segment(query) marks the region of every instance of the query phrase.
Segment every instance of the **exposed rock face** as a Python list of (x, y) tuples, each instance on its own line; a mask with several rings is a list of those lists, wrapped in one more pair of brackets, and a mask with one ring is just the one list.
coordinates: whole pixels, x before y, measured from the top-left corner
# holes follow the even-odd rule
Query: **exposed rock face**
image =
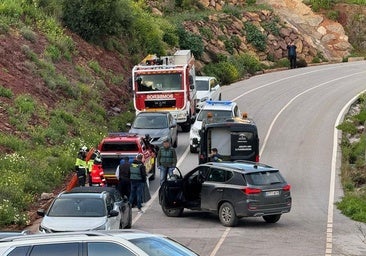
[(348, 37), (345, 33), (343, 27), (340, 23), (330, 20), (312, 12), (312, 10), (300, 0), (257, 0), (257, 3), (264, 3), (268, 4), (274, 8), (274, 12), (278, 15), (291, 26), (298, 29), (301, 34), (307, 35), (306, 40), (308, 44), (319, 50), (330, 60), (336, 60), (348, 55), (352, 47), (348, 41)]
[[(298, 57), (304, 59), (309, 63), (320, 54), (330, 61), (340, 61), (343, 57), (347, 56), (352, 48), (349, 42), (342, 25), (337, 22), (329, 20), (318, 14), (314, 14), (310, 8), (303, 4), (301, 0), (257, 0), (257, 4), (266, 4), (273, 7), (273, 12), (266, 10), (255, 12), (243, 12), (242, 17), (236, 18), (231, 15), (223, 14), (211, 15), (208, 21), (192, 22), (186, 22), (185, 27), (193, 33), (200, 34), (203, 38), (205, 49), (205, 53), (202, 60), (205, 64), (211, 62), (213, 57), (219, 54), (228, 55), (227, 42), (234, 36), (240, 39), (241, 44), (236, 47), (231, 54), (241, 53), (250, 51), (254, 54), (262, 61), (275, 61), (287, 57), (287, 49), (286, 47), (289, 42), (294, 42), (297, 47)], [(248, 42), (245, 31), (244, 23), (248, 21), (256, 25), (259, 30), (267, 37), (267, 49), (263, 52), (259, 51)], [(220, 12), (225, 4), (237, 6), (245, 6), (245, 0), (200, 0), (201, 3), (205, 8), (214, 9)], [(264, 28), (264, 25), (270, 23), (279, 18), (282, 27), (278, 27), (279, 33), (275, 34), (270, 30)], [(203, 27), (212, 30), (212, 35), (209, 39), (199, 31)]]

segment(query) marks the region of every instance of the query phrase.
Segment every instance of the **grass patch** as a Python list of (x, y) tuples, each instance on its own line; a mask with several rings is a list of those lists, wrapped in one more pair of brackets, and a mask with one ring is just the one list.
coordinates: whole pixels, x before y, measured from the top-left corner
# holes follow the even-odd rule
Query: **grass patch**
[(13, 96), (13, 92), (11, 90), (0, 85), (0, 97), (3, 97), (11, 99)]
[(356, 103), (358, 106), (359, 111), (353, 111), (347, 114), (344, 121), (336, 128), (342, 131), (342, 138), (341, 145), (342, 155), (341, 178), (345, 195), (342, 200), (336, 203), (338, 209), (342, 211), (342, 213), (354, 220), (366, 223), (366, 142), (366, 134), (358, 128), (361, 124), (364, 125), (366, 120), (366, 94), (361, 95)]

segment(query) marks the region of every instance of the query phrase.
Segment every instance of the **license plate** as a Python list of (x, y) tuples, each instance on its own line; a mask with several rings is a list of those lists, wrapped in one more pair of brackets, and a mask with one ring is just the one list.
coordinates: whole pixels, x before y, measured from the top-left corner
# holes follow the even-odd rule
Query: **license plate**
[(264, 194), (267, 196), (277, 196), (281, 193), (278, 191), (268, 191)]

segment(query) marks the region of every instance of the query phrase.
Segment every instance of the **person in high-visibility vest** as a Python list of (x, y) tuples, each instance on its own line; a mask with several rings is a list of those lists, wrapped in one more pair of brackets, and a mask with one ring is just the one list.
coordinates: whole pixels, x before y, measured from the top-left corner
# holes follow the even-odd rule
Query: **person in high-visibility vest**
[(81, 186), (85, 186), (86, 180), (86, 175), (88, 168), (88, 166), (86, 160), (86, 155), (88, 151), (87, 147), (86, 146), (82, 146), (84, 147), (81, 147), (78, 153), (75, 164), (75, 170), (77, 174), (78, 180), (78, 185)]

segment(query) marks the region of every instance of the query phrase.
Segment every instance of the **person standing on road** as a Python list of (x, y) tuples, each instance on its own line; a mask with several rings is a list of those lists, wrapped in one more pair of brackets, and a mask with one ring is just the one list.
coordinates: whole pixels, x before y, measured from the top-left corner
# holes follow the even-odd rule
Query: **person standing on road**
[(86, 175), (88, 168), (88, 166), (86, 160), (86, 155), (88, 150), (86, 146), (82, 146), (84, 147), (81, 147), (78, 153), (75, 164), (75, 171), (77, 175), (78, 181), (78, 185), (81, 186), (85, 186), (86, 180)]
[(167, 174), (171, 175), (177, 163), (177, 157), (175, 149), (171, 147), (170, 143), (170, 139), (165, 139), (163, 143), (163, 146), (159, 149), (158, 153), (157, 158), (158, 169), (160, 170), (160, 184), (161, 186), (166, 179), (167, 179)]
[(118, 185), (117, 187), (120, 192), (120, 193), (122, 196), (126, 196), (128, 199), (130, 196), (131, 187), (130, 174), (130, 169), (131, 165), (129, 162), (129, 157), (123, 157), (125, 158), (121, 159), (120, 164), (117, 166), (115, 174), (118, 179)]
[(138, 213), (143, 213), (142, 206), (142, 198), (144, 191), (144, 185), (146, 182), (146, 168), (142, 161), (143, 156), (141, 155), (143, 154), (138, 154), (135, 160), (131, 163), (130, 170), (131, 191), (129, 201), (131, 205), (133, 205), (135, 201), (137, 203)]
[(288, 54), (288, 58), (290, 62), (290, 67), (291, 69), (296, 68), (296, 57), (297, 59), (296, 48), (297, 48), (295, 44), (292, 42), (287, 45)]

